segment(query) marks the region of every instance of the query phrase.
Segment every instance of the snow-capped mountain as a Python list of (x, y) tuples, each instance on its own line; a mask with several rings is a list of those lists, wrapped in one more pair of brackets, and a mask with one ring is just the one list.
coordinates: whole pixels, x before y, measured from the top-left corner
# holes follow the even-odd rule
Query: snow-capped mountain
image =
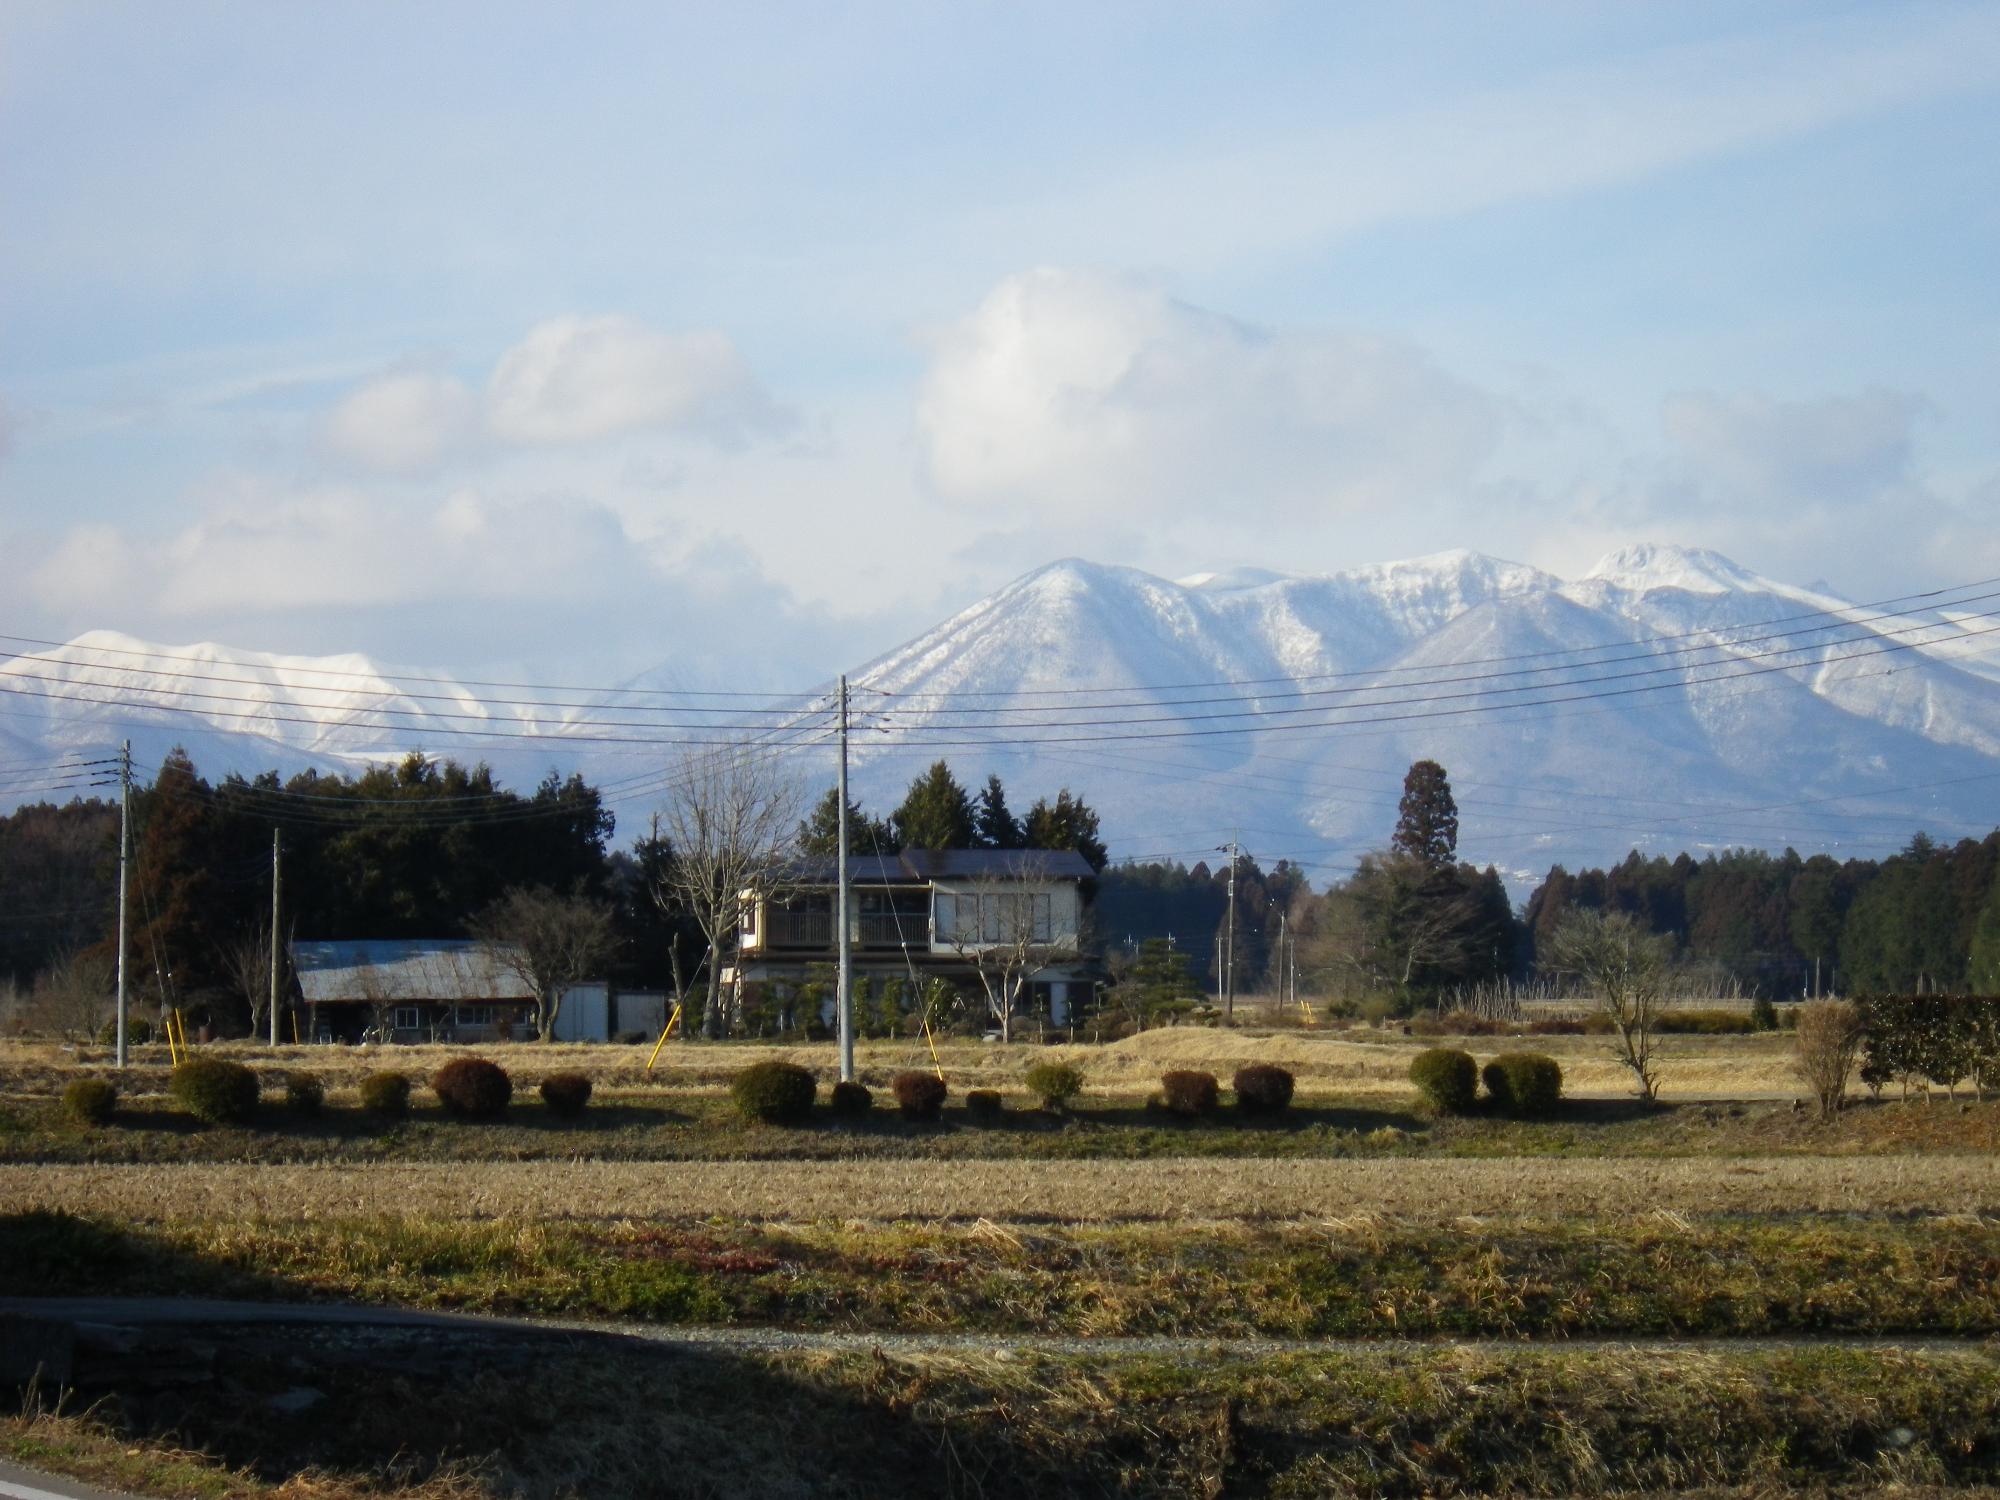
[[(1446, 764), (1461, 808), (1460, 853), (1527, 883), (1553, 863), (1604, 863), (1634, 846), (1661, 852), (1743, 845), (1877, 856), (1924, 828), (1942, 837), (1984, 833), (2000, 822), (2000, 651), (1993, 601), (1976, 593), (1874, 608), (1760, 577), (1713, 552), (1644, 544), (1619, 550), (1575, 580), (1463, 550), (1314, 577), (1243, 568), (1169, 581), (1134, 569), (1067, 560), (1035, 570), (855, 673), (857, 791), (878, 812), (929, 759), (945, 757), (968, 786), (997, 770), (1018, 806), (1069, 785), (1100, 810), (1114, 855), (1209, 858), (1232, 838), (1265, 863), (1288, 857), (1330, 880), (1389, 835), (1406, 766), (1425, 756)], [(99, 631), (60, 648), (0, 658), (2, 805), (36, 795), (22, 768), (104, 751), (129, 733), (142, 769), (181, 742), (205, 773), (355, 765), (413, 748), (492, 762), (511, 785), (572, 768), (615, 787), (629, 824), (678, 752), (664, 723), (691, 719), (686, 700), (441, 679), (382, 668), (362, 657), (288, 658), (216, 646), (161, 647)], [(831, 775), (825, 751), (799, 757), (808, 776)]]
[[(891, 740), (1014, 739), (1008, 748), (941, 747), (967, 782), (991, 765), (1026, 792), (1070, 783), (1104, 811), (1116, 852), (1200, 858), (1234, 838), (1263, 860), (1292, 857), (1329, 879), (1388, 838), (1407, 764), (1425, 756), (1446, 764), (1461, 808), (1460, 854), (1530, 880), (1556, 861), (1602, 863), (1635, 846), (1664, 852), (1741, 845), (1879, 855), (1924, 827), (1939, 835), (1983, 834), (2000, 822), (2000, 704), (1990, 600), (1895, 614), (1762, 578), (1714, 552), (1643, 544), (1615, 552), (1578, 580), (1461, 550), (1312, 578), (1244, 570), (1166, 581), (1136, 570), (1066, 560), (1035, 571), (876, 662), (856, 678), (888, 698)], [(875, 752), (895, 765), (863, 779), (886, 790), (908, 773), (909, 751)]]

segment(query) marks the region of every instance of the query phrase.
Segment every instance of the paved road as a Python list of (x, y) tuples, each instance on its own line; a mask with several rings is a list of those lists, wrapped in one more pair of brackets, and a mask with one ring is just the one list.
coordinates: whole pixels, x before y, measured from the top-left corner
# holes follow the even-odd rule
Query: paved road
[(135, 1500), (135, 1497), (102, 1489), (58, 1476), (47, 1475), (0, 1460), (0, 1500)]
[(259, 1302), (159, 1297), (0, 1297), (0, 1314), (20, 1313), (56, 1320), (126, 1325), (316, 1325), (428, 1329), (472, 1335), (593, 1336), (703, 1349), (998, 1353), (1003, 1352), (1152, 1356), (1217, 1354), (1243, 1356), (1278, 1353), (1445, 1347), (1516, 1351), (1638, 1347), (1755, 1351), (1825, 1346), (1984, 1352), (2000, 1359), (2000, 1337), (1865, 1335), (1807, 1335), (1741, 1338), (1615, 1337), (1564, 1340), (1214, 1337), (1136, 1336), (1083, 1337), (1066, 1335), (809, 1330), (710, 1325), (672, 1325), (513, 1317), (324, 1303)]

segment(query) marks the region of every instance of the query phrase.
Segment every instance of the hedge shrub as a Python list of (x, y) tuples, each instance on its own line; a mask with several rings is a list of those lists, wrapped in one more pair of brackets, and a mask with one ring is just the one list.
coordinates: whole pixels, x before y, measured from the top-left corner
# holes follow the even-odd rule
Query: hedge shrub
[(412, 1082), (406, 1074), (394, 1071), (381, 1071), (366, 1076), (358, 1087), (363, 1108), (369, 1113), (387, 1118), (399, 1118), (407, 1113)]
[(450, 1114), (465, 1120), (491, 1120), (504, 1115), (512, 1096), (511, 1078), (502, 1067), (486, 1059), (474, 1057), (452, 1059), (439, 1068), (431, 1079), (431, 1087)]
[[(127, 1015), (127, 1045), (144, 1045), (150, 1042), (153, 1036), (153, 1023), (146, 1018)], [(116, 1017), (103, 1023), (98, 1032), (96, 1039), (99, 1045), (114, 1046), (116, 1041)]]
[(1759, 1029), (1751, 1014), (1716, 1008), (1699, 1008), (1663, 1011), (1656, 1015), (1654, 1029), (1661, 1034), (1689, 1034), (1712, 1035), (1747, 1034)]
[(838, 1081), (831, 1087), (829, 1103), (832, 1113), (839, 1117), (851, 1119), (866, 1116), (873, 1107), (873, 1095), (867, 1087), (857, 1081)]
[(799, 1065), (775, 1060), (752, 1064), (738, 1074), (731, 1084), (731, 1097), (743, 1117), (771, 1124), (792, 1125), (804, 1123), (810, 1117), (817, 1086), (811, 1071)]
[(1561, 1099), (1562, 1071), (1556, 1060), (1544, 1054), (1529, 1052), (1502, 1053), (1488, 1062), (1483, 1071), (1485, 1085), (1496, 1106), (1509, 1115), (1520, 1117), (1536, 1117), (1552, 1113)]
[(1238, 1110), (1245, 1115), (1256, 1117), (1275, 1117), (1283, 1115), (1288, 1109), (1295, 1090), (1294, 1075), (1284, 1068), (1270, 1064), (1252, 1064), (1237, 1070), (1231, 1081)]
[(309, 1072), (295, 1071), (287, 1074), (285, 1081), (287, 1107), (294, 1113), (304, 1116), (314, 1116), (320, 1113), (324, 1099), (324, 1084), (318, 1076)]
[(1167, 1109), (1177, 1115), (1190, 1118), (1204, 1118), (1214, 1115), (1219, 1105), (1219, 1084), (1214, 1075), (1206, 1072), (1186, 1070), (1173, 1070), (1164, 1074), (1161, 1079), (1163, 1100)]
[(933, 1073), (917, 1071), (906, 1071), (896, 1075), (891, 1083), (902, 1116), (907, 1120), (924, 1122), (937, 1121), (949, 1092), (945, 1081)]
[(578, 1072), (560, 1072), (546, 1076), (540, 1084), (538, 1092), (545, 1106), (552, 1115), (563, 1118), (576, 1118), (585, 1111), (593, 1092), (592, 1080), (585, 1074)]
[(1054, 1061), (1044, 1061), (1029, 1068), (1024, 1076), (1025, 1087), (1038, 1097), (1045, 1109), (1060, 1111), (1081, 1091), (1084, 1081), (1082, 1072), (1073, 1065)]
[(981, 1089), (968, 1092), (966, 1099), (966, 1109), (969, 1116), (983, 1123), (990, 1123), (1000, 1119), (1004, 1111), (1004, 1104), (1001, 1094), (994, 1090)]
[(192, 1115), (208, 1124), (235, 1124), (248, 1122), (255, 1115), (260, 1090), (255, 1072), (243, 1064), (216, 1057), (194, 1057), (174, 1068), (169, 1081), (169, 1094)]
[(1470, 1053), (1457, 1049), (1433, 1048), (1420, 1053), (1411, 1063), (1409, 1077), (1429, 1103), (1441, 1113), (1462, 1114), (1471, 1110), (1476, 1098), (1478, 1083), (1478, 1067)]
[(90, 1125), (103, 1125), (112, 1119), (116, 1105), (116, 1086), (111, 1080), (97, 1077), (82, 1077), (71, 1080), (65, 1087), (61, 1101), (64, 1114), (74, 1122)]

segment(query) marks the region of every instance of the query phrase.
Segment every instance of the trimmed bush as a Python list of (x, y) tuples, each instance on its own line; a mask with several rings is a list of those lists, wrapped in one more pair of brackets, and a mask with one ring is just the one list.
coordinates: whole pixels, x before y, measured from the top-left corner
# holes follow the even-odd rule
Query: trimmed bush
[(116, 1086), (111, 1080), (94, 1077), (82, 1077), (71, 1080), (65, 1087), (61, 1101), (64, 1114), (75, 1122), (94, 1126), (108, 1123), (112, 1119), (116, 1105)]
[(1662, 1011), (1655, 1019), (1655, 1030), (1662, 1034), (1689, 1034), (1712, 1035), (1747, 1034), (1759, 1029), (1751, 1014), (1715, 1008)]
[(838, 1117), (850, 1119), (863, 1117), (872, 1110), (873, 1098), (870, 1089), (857, 1081), (838, 1081), (831, 1087), (829, 1103), (832, 1113)]
[(1219, 1107), (1219, 1083), (1211, 1073), (1188, 1070), (1172, 1070), (1162, 1076), (1162, 1095), (1165, 1106), (1171, 1113), (1188, 1118), (1204, 1118), (1212, 1116)]
[(1294, 1093), (1295, 1081), (1291, 1072), (1279, 1066), (1268, 1064), (1254, 1064), (1238, 1069), (1231, 1080), (1238, 1110), (1247, 1117), (1281, 1117), (1288, 1109)]
[(937, 1121), (949, 1092), (945, 1081), (931, 1072), (907, 1071), (896, 1075), (891, 1084), (901, 1113), (906, 1120), (925, 1122)]
[(740, 1072), (731, 1083), (731, 1097), (743, 1117), (770, 1124), (791, 1125), (801, 1124), (810, 1118), (817, 1086), (813, 1073), (802, 1066), (775, 1060), (754, 1064)]
[[(143, 1045), (152, 1041), (153, 1027), (151, 1021), (143, 1017), (127, 1015), (127, 1045)], [(104, 1023), (97, 1033), (98, 1045), (113, 1046), (116, 1042), (116, 1017)]]
[(1556, 1060), (1544, 1054), (1529, 1052), (1511, 1052), (1501, 1054), (1488, 1062), (1483, 1071), (1485, 1085), (1495, 1104), (1507, 1114), (1523, 1118), (1542, 1116), (1553, 1112), (1561, 1098), (1562, 1072)]
[(968, 1092), (966, 1099), (966, 1110), (970, 1117), (983, 1123), (991, 1123), (1000, 1119), (1004, 1111), (1003, 1099), (998, 1091), (981, 1089)]
[(1027, 1089), (1037, 1097), (1045, 1109), (1059, 1112), (1081, 1091), (1084, 1080), (1081, 1071), (1074, 1066), (1062, 1062), (1049, 1061), (1036, 1064), (1027, 1070), (1023, 1080)]
[(504, 1115), (512, 1096), (511, 1078), (502, 1067), (484, 1058), (466, 1057), (451, 1060), (438, 1069), (431, 1079), (431, 1087), (450, 1114), (465, 1120), (491, 1120)]
[(287, 1074), (285, 1081), (287, 1107), (294, 1113), (304, 1116), (314, 1116), (320, 1113), (324, 1099), (324, 1084), (318, 1076), (309, 1072), (295, 1071)]
[(368, 1113), (386, 1118), (400, 1118), (407, 1113), (412, 1082), (406, 1074), (394, 1071), (382, 1071), (365, 1076), (358, 1087), (362, 1106)]
[(1477, 1095), (1478, 1071), (1476, 1062), (1469, 1053), (1457, 1049), (1433, 1048), (1420, 1053), (1411, 1063), (1408, 1075), (1427, 1101), (1440, 1113), (1463, 1114), (1472, 1108)]
[(538, 1092), (545, 1106), (552, 1115), (563, 1118), (576, 1118), (585, 1111), (593, 1092), (593, 1084), (588, 1076), (579, 1072), (562, 1072), (549, 1075), (540, 1083)]
[(209, 1124), (234, 1124), (247, 1122), (254, 1116), (260, 1095), (256, 1074), (243, 1064), (216, 1057), (194, 1057), (174, 1068), (169, 1081), (169, 1092), (176, 1102), (198, 1119)]

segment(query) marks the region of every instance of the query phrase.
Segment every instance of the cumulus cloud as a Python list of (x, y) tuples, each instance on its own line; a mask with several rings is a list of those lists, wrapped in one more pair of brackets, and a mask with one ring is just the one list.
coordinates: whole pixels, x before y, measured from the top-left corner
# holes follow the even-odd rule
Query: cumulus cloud
[(629, 430), (651, 428), (678, 429), (726, 444), (783, 428), (787, 419), (758, 382), (732, 340), (718, 332), (664, 333), (622, 317), (564, 317), (541, 323), (498, 361), (486, 393), (487, 420), (494, 435), (506, 441), (525, 444), (584, 442)]
[(1894, 391), (1876, 391), (1783, 402), (1762, 395), (1726, 396), (1704, 391), (1670, 396), (1662, 407), (1663, 426), (1698, 480), (1734, 496), (1755, 499), (1801, 499), (1829, 507), (1864, 502), (1911, 480), (1915, 422), (1928, 408), (1922, 399)]
[(325, 447), (347, 465), (391, 475), (424, 475), (483, 446), (541, 447), (595, 443), (629, 432), (653, 431), (691, 438), (725, 449), (792, 430), (796, 419), (766, 391), (731, 338), (717, 331), (664, 332), (624, 317), (561, 317), (538, 324), (499, 357), (481, 392), (450, 374), (398, 369), (369, 380), (341, 399), (321, 425)]
[(462, 381), (447, 375), (411, 371), (386, 374), (359, 387), (341, 400), (325, 419), (324, 440), (334, 453), (350, 463), (387, 473), (413, 474), (433, 471), (474, 435), (478, 412), (477, 399)]
[(1499, 402), (1441, 370), (1423, 351), (1402, 341), (1360, 334), (1263, 330), (1181, 301), (1136, 280), (1083, 270), (1046, 268), (1008, 277), (966, 318), (942, 332), (919, 396), (917, 418), (927, 478), (939, 495), (971, 506), (998, 500), (1055, 517), (1152, 515), (1239, 504), (1266, 515), (1344, 510), (1434, 498), (1467, 482), (1496, 448), (1504, 420)]

